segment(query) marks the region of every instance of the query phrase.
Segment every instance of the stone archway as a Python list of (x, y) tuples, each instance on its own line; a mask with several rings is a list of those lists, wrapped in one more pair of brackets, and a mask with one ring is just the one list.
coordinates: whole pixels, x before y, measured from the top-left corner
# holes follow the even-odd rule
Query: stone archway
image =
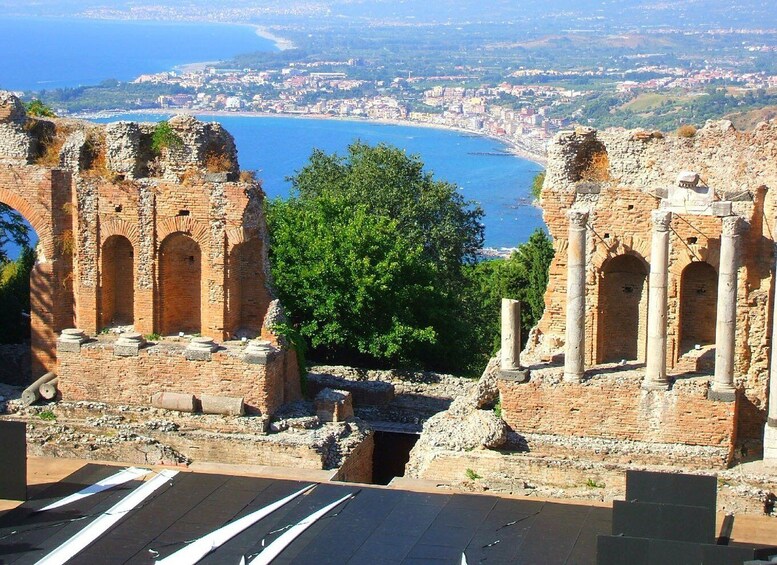
[(616, 362), (623, 360), (644, 361), (647, 341), (648, 269), (644, 262), (633, 255), (626, 254), (613, 257), (603, 264), (599, 286), (599, 314), (597, 338), (598, 348), (598, 363)]
[(100, 304), (100, 325), (104, 327), (110, 325), (134, 325), (134, 251), (133, 246), (129, 239), (121, 235), (111, 235), (104, 241), (101, 257)]
[(160, 312), (158, 330), (162, 335), (172, 335), (180, 332), (199, 333), (202, 328), (201, 286), (202, 278), (202, 261), (200, 245), (190, 236), (181, 232), (176, 232), (167, 236), (161, 243), (159, 253), (159, 298)]
[(709, 345), (715, 343), (718, 281), (718, 276), (714, 266), (704, 261), (697, 261), (688, 264), (682, 271), (680, 282), (680, 300), (679, 345), (678, 358), (698, 345)]

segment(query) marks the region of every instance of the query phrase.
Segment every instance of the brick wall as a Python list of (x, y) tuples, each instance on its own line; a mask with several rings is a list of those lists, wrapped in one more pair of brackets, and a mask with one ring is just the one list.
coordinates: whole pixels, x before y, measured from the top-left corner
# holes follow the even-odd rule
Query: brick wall
[(372, 483), (373, 469), (374, 434), (371, 433), (350, 452), (332, 480), (345, 482), (364, 483), (368, 484)]
[(641, 378), (613, 379), (602, 376), (580, 383), (551, 383), (533, 379), (525, 385), (503, 380), (498, 382), (501, 397), (503, 418), (518, 433), (548, 434), (558, 436), (602, 438), (632, 441), (719, 447), (726, 447), (732, 454), (736, 438), (736, 413), (739, 402), (720, 402), (707, 399), (708, 379), (700, 378), (677, 381), (670, 391), (647, 391), (640, 388)]
[[(647, 322), (646, 307), (619, 300), (617, 289), (627, 281), (610, 279), (607, 266), (622, 257), (633, 257), (649, 269), (653, 226), (650, 213), (659, 207), (668, 187), (675, 185), (679, 170), (699, 171), (703, 181), (714, 190), (717, 200), (732, 200), (732, 211), (746, 220), (749, 229), (740, 237), (735, 360), (735, 382), (743, 392), (739, 436), (741, 440), (760, 440), (766, 412), (771, 334), (771, 304), (774, 293), (774, 219), (777, 215), (777, 166), (770, 149), (777, 138), (777, 121), (762, 125), (753, 132), (735, 132), (727, 122), (709, 123), (692, 138), (644, 135), (624, 130), (582, 130), (560, 134), (550, 146), (547, 172), (541, 200), (545, 220), (557, 251), (551, 266), (543, 316), (538, 326), (538, 339), (529, 345), (526, 355), (548, 360), (564, 351), (568, 223), (566, 212), (571, 208), (588, 210), (585, 335), (585, 359), (587, 368), (594, 368), (599, 362), (633, 358), (636, 340), (638, 359), (644, 359)], [(682, 374), (689, 365), (678, 361), (693, 345), (714, 342), (716, 319), (716, 292), (722, 218), (683, 209), (674, 213), (669, 232), (669, 256), (667, 328), (667, 366), (670, 374)], [(595, 155), (605, 151), (607, 158), (599, 161), (608, 169), (586, 180), (581, 175)]]
[(271, 415), (283, 403), (300, 399), (299, 387), (286, 386), (288, 351), (281, 351), (265, 365), (245, 363), (242, 359), (242, 348), (238, 345), (230, 346), (213, 353), (209, 361), (188, 361), (184, 355), (185, 344), (166, 341), (159, 344), (141, 348), (137, 356), (120, 357), (114, 355), (112, 339), (103, 338), (83, 345), (78, 353), (58, 351), (58, 366), (59, 386), (63, 399), (68, 401), (85, 400), (101, 401), (111, 404), (149, 405), (151, 397), (156, 392), (178, 392), (196, 395), (205, 394), (243, 398), (249, 412)]

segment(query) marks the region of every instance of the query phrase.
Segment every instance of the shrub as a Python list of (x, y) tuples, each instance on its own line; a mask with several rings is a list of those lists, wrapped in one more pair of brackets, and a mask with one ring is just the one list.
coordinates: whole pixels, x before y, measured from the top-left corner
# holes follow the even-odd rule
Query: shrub
[(540, 171), (542, 172), (537, 173), (533, 179), (531, 191), (532, 195), (535, 200), (539, 201), (541, 197), (541, 193), (546, 174), (545, 171)]
[(183, 146), (183, 141), (167, 121), (163, 121), (156, 124), (152, 135), (151, 146), (153, 152), (157, 155), (161, 154), (163, 149), (175, 148)]
[(37, 99), (35, 99), (25, 104), (26, 110), (28, 116), (53, 118), (57, 116), (52, 109), (41, 101)]
[(688, 124), (684, 124), (677, 129), (677, 133), (678, 137), (686, 138), (690, 138), (694, 137), (697, 132), (697, 130), (695, 126)]

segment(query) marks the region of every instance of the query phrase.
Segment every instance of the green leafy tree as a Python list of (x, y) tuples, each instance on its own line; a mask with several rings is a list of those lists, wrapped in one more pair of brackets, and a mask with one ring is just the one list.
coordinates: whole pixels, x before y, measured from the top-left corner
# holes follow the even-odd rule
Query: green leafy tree
[(8, 249), (9, 243), (18, 247), (23, 247), (29, 245), (29, 232), (28, 227), (21, 215), (13, 209), (4, 203), (0, 203), (0, 263), (6, 263), (8, 260)]
[(57, 116), (52, 109), (47, 105), (38, 99), (34, 99), (27, 103), (25, 105), (28, 116), (39, 117), (44, 117), (53, 118)]
[(548, 281), (549, 268), (554, 254), (551, 240), (543, 230), (537, 229), (532, 234), (527, 242), (523, 244), (507, 259), (501, 259), (484, 261), (471, 267), (468, 272), (470, 284), (467, 300), (472, 322), (480, 330), (476, 336), (478, 348), (488, 354), (494, 353), (499, 346), (501, 298), (517, 299), (522, 302), (521, 316), (522, 336), (525, 342), (528, 332), (539, 320), (544, 310), (544, 296)]
[(293, 198), (269, 202), (267, 216), (273, 243), (271, 248), (273, 277), (279, 293), (301, 335), (310, 342), (312, 355), (348, 363), (406, 365), (452, 370), (469, 369), (475, 354), (464, 346), (471, 330), (462, 314), (462, 299), (468, 283), (463, 265), (474, 262), (483, 240), (482, 211), (473, 203), (464, 201), (454, 185), (433, 179), (418, 158), (386, 145), (370, 146), (358, 142), (351, 145), (346, 156), (330, 155), (315, 150), (308, 164), (292, 178)]
[(30, 247), (24, 247), (19, 258), (14, 261), (5, 262), (0, 268), (0, 343), (19, 343), (29, 338), (29, 319), (22, 314), (30, 311), (30, 274), (35, 262), (35, 253)]

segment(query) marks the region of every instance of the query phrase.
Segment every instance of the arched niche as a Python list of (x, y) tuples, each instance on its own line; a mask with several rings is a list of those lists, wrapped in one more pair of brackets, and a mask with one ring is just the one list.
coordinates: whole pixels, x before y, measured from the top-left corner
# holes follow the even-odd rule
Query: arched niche
[(180, 332), (191, 333), (200, 333), (202, 328), (201, 288), (202, 272), (201, 250), (199, 244), (190, 236), (181, 232), (176, 232), (169, 235), (162, 241), (159, 251), (159, 320), (158, 331), (163, 335), (174, 335)]
[(113, 325), (134, 325), (134, 249), (128, 238), (120, 235), (112, 235), (106, 239), (103, 245), (101, 256), (100, 313), (100, 323), (103, 327)]
[(680, 302), (679, 339), (680, 344), (678, 356), (682, 356), (697, 345), (707, 345), (715, 343), (718, 286), (718, 276), (714, 267), (705, 261), (696, 261), (689, 264), (683, 269), (681, 277)]
[(599, 287), (598, 354), (598, 362), (603, 363), (625, 360), (645, 361), (647, 337), (648, 287), (647, 283), (648, 269), (646, 264), (634, 255), (623, 254), (612, 258), (604, 263)]
[(269, 303), (269, 297), (265, 286), (264, 263), (262, 255), (262, 241), (255, 237), (246, 241), (234, 245), (229, 255), (228, 282), (228, 317), (231, 334), (252, 337), (260, 334), (263, 322)]

